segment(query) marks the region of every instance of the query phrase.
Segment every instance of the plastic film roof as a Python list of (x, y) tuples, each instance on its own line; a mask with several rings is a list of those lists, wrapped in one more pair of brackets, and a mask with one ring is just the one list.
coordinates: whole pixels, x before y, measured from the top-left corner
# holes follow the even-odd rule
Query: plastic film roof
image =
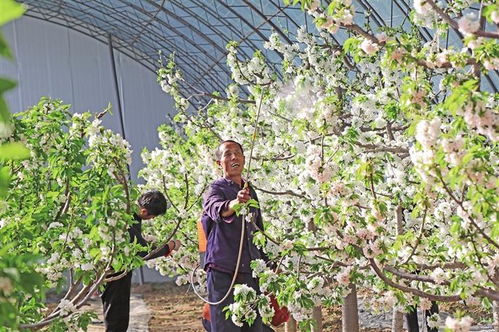
[[(158, 67), (159, 51), (166, 55), (175, 52), (177, 63), (184, 74), (185, 81), (182, 88), (187, 96), (201, 91), (210, 92), (214, 90), (221, 91), (231, 81), (229, 69), (226, 64), (226, 45), (230, 40), (240, 43), (239, 55), (249, 58), (257, 48), (262, 50), (270, 63), (278, 72), (280, 57), (276, 52), (263, 49), (263, 45), (273, 31), (279, 33), (284, 40), (293, 40), (298, 27), (305, 26), (309, 32), (316, 31), (312, 18), (301, 10), (298, 6), (285, 6), (283, 0), (21, 0), (29, 7), (26, 15), (61, 25), (80, 32), (107, 44), (111, 38), (113, 48), (132, 58), (150, 70), (155, 72)], [(370, 25), (375, 32), (381, 26), (402, 26), (410, 30), (410, 24), (408, 16), (411, 9), (412, 0), (353, 0), (357, 12), (356, 23), (362, 26)], [(496, 92), (499, 85), (499, 77), (497, 70), (483, 80), (488, 89)], [(459, 39), (455, 31), (450, 30), (446, 44), (458, 44)], [(334, 36), (339, 42), (348, 37), (348, 32), (342, 30)], [(423, 39), (427, 40), (431, 39), (431, 31), (420, 29), (420, 33)]]

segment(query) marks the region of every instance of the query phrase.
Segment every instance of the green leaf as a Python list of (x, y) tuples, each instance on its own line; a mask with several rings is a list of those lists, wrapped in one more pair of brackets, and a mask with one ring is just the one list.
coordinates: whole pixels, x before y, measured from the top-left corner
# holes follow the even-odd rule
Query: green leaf
[(354, 37), (350, 37), (352, 38), (349, 38), (344, 42), (343, 47), (344, 51), (348, 52), (352, 52), (356, 50), (357, 50), (358, 46), (361, 42), (360, 40)]
[(0, 146), (0, 160), (20, 160), (24, 159), (29, 158), (30, 154), (29, 148), (28, 150), (23, 143), (17, 142), (11, 142), (13, 143), (8, 143), (1, 145)]
[(0, 56), (7, 57), (5, 58), (11, 59), (13, 58), (9, 47), (2, 34), (0, 32)]
[(24, 7), (13, 0), (1, 0), (0, 3), (0, 26), (19, 17), (24, 13), (25, 9)]
[(255, 208), (259, 208), (259, 204), (258, 201), (254, 200), (255, 199), (250, 199), (247, 203), (248, 206), (251, 207)]
[(236, 204), (231, 208), (235, 211), (235, 212), (238, 217), (242, 208), (242, 204), (238, 203)]
[[(16, 82), (12, 80), (4, 78), (0, 78), (0, 93), (2, 93), (9, 90), (14, 88), (16, 86)], [(0, 41), (1, 43), (1, 39)]]
[(4, 122), (10, 123), (11, 119), (11, 116), (6, 103), (4, 99), (0, 93), (0, 123), (6, 123)]
[(10, 178), (10, 172), (8, 167), (0, 167), (0, 198), (6, 196)]

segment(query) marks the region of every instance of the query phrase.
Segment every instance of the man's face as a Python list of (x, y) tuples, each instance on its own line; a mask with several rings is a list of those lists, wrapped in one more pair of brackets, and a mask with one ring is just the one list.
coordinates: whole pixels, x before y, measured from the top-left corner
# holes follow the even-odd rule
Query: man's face
[(219, 149), (220, 153), (220, 160), (216, 162), (221, 166), (225, 177), (241, 176), (244, 166), (245, 158), (238, 144), (231, 142), (226, 142), (221, 145)]

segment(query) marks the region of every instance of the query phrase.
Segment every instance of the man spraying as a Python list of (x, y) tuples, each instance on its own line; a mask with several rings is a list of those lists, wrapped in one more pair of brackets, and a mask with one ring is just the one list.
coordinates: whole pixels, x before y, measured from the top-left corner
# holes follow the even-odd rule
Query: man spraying
[[(258, 280), (252, 277), (250, 262), (256, 259), (266, 259), (265, 254), (253, 244), (253, 233), (257, 230), (254, 224), (243, 221), (241, 216), (237, 216), (235, 210), (236, 204), (243, 204), (252, 199), (257, 200), (257, 196), (254, 190), (245, 184), (242, 174), (245, 162), (245, 158), (242, 146), (237, 142), (230, 140), (226, 140), (219, 145), (215, 154), (217, 164), (222, 168), (223, 176), (211, 184), (204, 198), (202, 219), (204, 231), (207, 236), (207, 244), (204, 268), (208, 274), (207, 280), (208, 298), (210, 302), (217, 302), (221, 299), (230, 291), (229, 295), (222, 303), (215, 305), (210, 305), (211, 332), (263, 332), (261, 317), (258, 316), (252, 326), (245, 324), (241, 327), (235, 325), (230, 319), (226, 319), (223, 308), (234, 302), (233, 293), (230, 289), (238, 258), (241, 232), (241, 228), (245, 226), (245, 236), (241, 254), (239, 267), (236, 279), (236, 284), (245, 284), (260, 293)], [(260, 208), (250, 208), (249, 212), (253, 221), (262, 230), (263, 224)]]

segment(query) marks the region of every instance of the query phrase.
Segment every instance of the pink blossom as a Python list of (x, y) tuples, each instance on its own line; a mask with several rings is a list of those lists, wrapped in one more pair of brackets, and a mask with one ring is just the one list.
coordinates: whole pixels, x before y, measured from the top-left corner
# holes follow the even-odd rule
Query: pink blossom
[(426, 104), (424, 101), (424, 97), (426, 96), (426, 91), (422, 90), (417, 90), (413, 95), (412, 99), (412, 103), (419, 105), (422, 109), (423, 108), (427, 105)]
[(495, 128), (497, 124), (498, 120), (498, 115), (489, 109), (485, 110), (485, 106), (483, 102), (479, 101), (474, 104), (471, 103), (464, 107), (464, 113), (462, 114), (465, 121), (471, 128), (476, 128), (477, 132), (487, 137), (493, 141), (497, 141), (499, 138), (499, 136), (496, 132)]
[(434, 280), (436, 284), (440, 285), (441, 284), (445, 281), (446, 277), (445, 273), (441, 268), (437, 268), (432, 271), (431, 276)]
[(379, 221), (381, 221), (385, 218), (384, 217), (380, 210), (375, 208), (371, 210), (371, 212), (375, 219)]
[(353, 22), (353, 16), (351, 12), (348, 12), (344, 14), (343, 17), (340, 18), (340, 21), (342, 24), (347, 26), (352, 24)]
[(423, 120), (418, 123), (416, 127), (416, 139), (423, 147), (425, 149), (431, 148), (434, 144), (440, 133), (440, 128), (441, 122), (438, 117), (430, 121)]
[(373, 229), (364, 228), (357, 231), (357, 236), (362, 239), (367, 240), (371, 240), (375, 237), (375, 233), (371, 230)]
[(314, 0), (309, 6), (308, 10), (313, 11), (315, 11), (319, 6), (320, 5), (320, 1), (318, 0)]
[(397, 61), (399, 63), (405, 53), (405, 50), (402, 48), (396, 48), (391, 54), (391, 59)]
[(477, 37), (479, 38), (472, 39), (468, 42), (467, 46), (471, 49), (473, 50), (481, 46), (483, 42), (484, 39), (481, 37)]
[(356, 234), (357, 236), (362, 239), (366, 239), (368, 234), (368, 231), (365, 229), (361, 229), (356, 232)]
[(343, 182), (334, 182), (331, 186), (331, 188), (329, 194), (335, 196), (341, 196), (345, 194), (346, 192), (346, 188)]
[(375, 53), (379, 50), (379, 45), (375, 43), (368, 39), (364, 39), (364, 41), (360, 44), (360, 48), (367, 54), (369, 55), (373, 55)]
[(476, 17), (472, 12), (461, 17), (458, 21), (458, 28), (460, 32), (466, 35), (468, 34), (472, 34), (480, 29), (480, 24)]
[(345, 235), (343, 239), (344, 241), (345, 242), (349, 244), (355, 244), (356, 242), (356, 237), (355, 237), (352, 235)]
[(499, 58), (495, 58), (487, 60), (484, 63), (484, 68), (488, 70), (495, 70), (499, 69)]
[(421, 298), (420, 305), (421, 310), (430, 310), (432, 303), (431, 305), (431, 301), (425, 298)]
[(350, 273), (353, 267), (349, 266), (345, 268), (344, 267), (341, 272), (337, 274), (335, 278), (338, 282), (341, 285), (345, 286), (349, 285), (350, 281)]
[(491, 13), (491, 17), (492, 21), (496, 24), (499, 24), (499, 11), (497, 10), (496, 10)]
[(456, 166), (460, 164), (463, 156), (462, 154), (452, 152), (446, 155), (445, 159), (450, 165), (451, 166)]
[(372, 242), (374, 243), (371, 243), (367, 246), (363, 247), (363, 253), (366, 258), (373, 258), (381, 254), (382, 252), (377, 242)]
[(445, 323), (445, 326), (455, 332), (468, 332), (470, 329), (471, 325), (473, 321), (472, 318), (471, 318), (467, 316), (459, 319), (460, 318), (452, 318), (451, 316), (447, 316)]
[(449, 61), (448, 58), (448, 51), (445, 51), (437, 54), (435, 63), (437, 67), (441, 67)]
[(327, 19), (321, 26), (322, 28), (327, 29), (332, 25), (334, 24), (334, 20), (331, 18), (327, 18)]
[(388, 40), (388, 35), (384, 32), (382, 32), (375, 35), (375, 36), (378, 40), (378, 41), (382, 43)]
[(431, 7), (427, 2), (426, 0), (414, 0), (414, 8), (416, 12), (417, 13), (421, 15), (426, 15), (431, 12), (432, 8)]

